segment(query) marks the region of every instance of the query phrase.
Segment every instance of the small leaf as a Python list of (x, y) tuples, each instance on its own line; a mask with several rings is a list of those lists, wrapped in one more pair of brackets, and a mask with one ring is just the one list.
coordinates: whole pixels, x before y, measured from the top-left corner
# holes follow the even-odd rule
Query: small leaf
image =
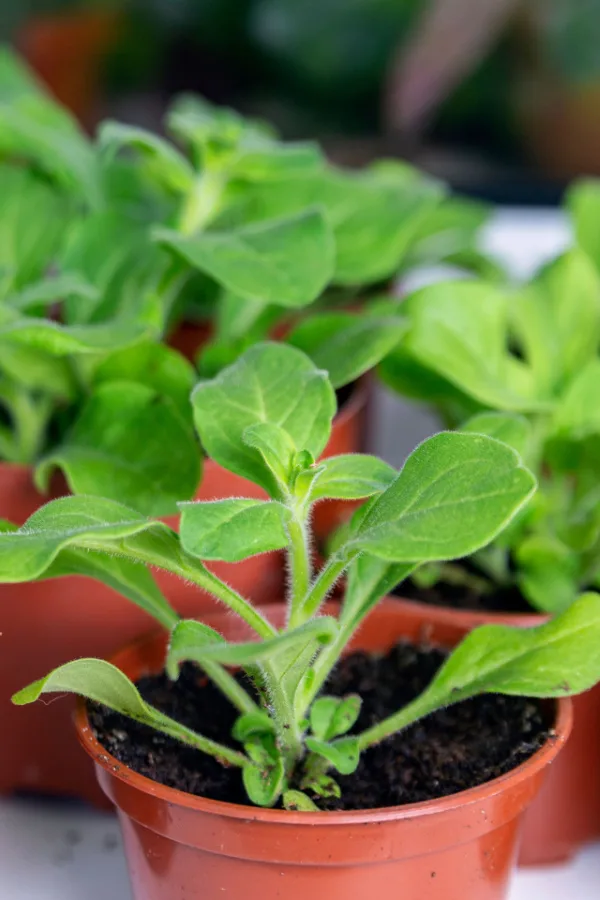
[(360, 454), (345, 454), (322, 460), (319, 465), (320, 471), (314, 482), (310, 500), (315, 501), (326, 498), (347, 499), (360, 499), (380, 493), (392, 483), (398, 474), (395, 469), (377, 457)]
[[(263, 807), (272, 807), (280, 796), (285, 780), (285, 772), (283, 760), (278, 753), (275, 757), (267, 751), (262, 740), (255, 736), (245, 743), (244, 748), (255, 764), (246, 765), (243, 770), (243, 783), (249, 798), (257, 805)], [(272, 739), (272, 735), (268, 735), (268, 739)]]
[(317, 739), (326, 740), (328, 735), (332, 720), (340, 703), (340, 699), (335, 697), (319, 697), (313, 704), (310, 710), (310, 725), (312, 733)]
[(264, 501), (252, 499), (225, 499), (220, 501), (180, 503), (181, 519), (180, 529), (182, 546), (190, 554), (204, 560), (221, 560), (229, 562), (237, 562), (255, 555), (284, 548), (289, 542), (286, 526), (290, 513), (284, 505), (275, 501)]
[(371, 369), (395, 347), (407, 331), (408, 321), (399, 317), (377, 317), (373, 315), (355, 315), (351, 313), (322, 313), (306, 317), (289, 335), (288, 342), (302, 350), (320, 367), (328, 372), (332, 385), (337, 388), (350, 383)]
[(232, 732), (233, 738), (241, 743), (247, 742), (250, 737), (256, 735), (275, 734), (275, 728), (274, 723), (267, 713), (262, 712), (248, 713), (239, 716), (234, 725)]
[(271, 422), (260, 422), (247, 428), (242, 435), (242, 439), (245, 444), (259, 451), (267, 466), (282, 485), (287, 486), (290, 479), (297, 450), (289, 434), (282, 428)]
[(168, 515), (177, 511), (177, 501), (195, 494), (200, 477), (200, 455), (193, 431), (181, 417), (171, 400), (140, 384), (116, 381), (102, 385), (95, 390), (61, 445), (41, 462), (36, 471), (36, 484), (46, 490), (53, 468), (60, 467), (72, 492), (100, 496), (124, 502), (149, 515)]
[(0, 319), (0, 341), (24, 346), (29, 349), (42, 351), (53, 356), (61, 356), (81, 354), (92, 354), (133, 345), (148, 335), (148, 327), (133, 322), (111, 323), (87, 326), (66, 326), (49, 320), (15, 316), (5, 308)]
[(355, 694), (353, 695), (348, 695), (343, 698), (335, 711), (327, 733), (327, 738), (331, 739), (340, 735), (346, 734), (354, 725), (359, 718), (362, 702), (361, 698)]
[(366, 513), (358, 520), (349, 544), (385, 560), (405, 563), (447, 560), (469, 555), (489, 543), (508, 523), (534, 492), (536, 484), (534, 477), (522, 464), (516, 452), (500, 442), (482, 435), (444, 432), (428, 439), (411, 454), (396, 479), (369, 507)]
[(358, 739), (353, 737), (342, 738), (330, 743), (311, 737), (307, 737), (305, 742), (308, 749), (324, 759), (341, 774), (349, 775), (355, 772), (360, 760), (360, 752)]
[(561, 396), (556, 408), (554, 420), (554, 428), (557, 435), (579, 440), (591, 435), (600, 433), (600, 407), (597, 401), (600, 378), (600, 359), (595, 358), (584, 365), (570, 383)]
[(204, 272), (228, 290), (242, 297), (290, 308), (303, 307), (313, 302), (325, 288), (332, 276), (335, 250), (332, 236), (320, 211), (310, 210), (293, 217), (263, 224), (247, 226), (231, 232), (204, 232), (186, 237), (177, 232), (160, 229), (155, 232), (155, 239), (181, 256), (194, 268)]
[(515, 555), (517, 566), (517, 576), (519, 585), (526, 598), (536, 609), (555, 615), (564, 611), (571, 605), (577, 596), (579, 579), (578, 565), (578, 556), (558, 540), (554, 538), (534, 534), (525, 539), (518, 547)]
[(211, 380), (198, 385), (192, 395), (195, 423), (203, 445), (209, 456), (224, 467), (262, 486), (273, 496), (279, 496), (279, 490), (271, 472), (258, 451), (244, 442), (243, 437), (249, 427), (261, 423), (272, 424), (284, 430), (297, 451), (308, 450), (316, 459), (326, 446), (336, 405), (334, 392), (326, 377), (304, 354), (294, 348), (282, 344), (262, 343), (251, 347), (237, 361)]
[(341, 795), (341, 789), (338, 783), (330, 775), (322, 774), (313, 780), (307, 781), (302, 783), (302, 787), (325, 799), (334, 798), (340, 799)]
[(316, 804), (303, 792), (296, 790), (289, 790), (284, 792), (283, 797), (283, 804), (285, 809), (289, 811), (300, 812), (318, 812), (320, 811)]
[(165, 664), (165, 668), (170, 679), (177, 681), (180, 663), (194, 657), (189, 656), (191, 645), (195, 648), (196, 653), (200, 653), (204, 647), (214, 644), (226, 644), (225, 638), (219, 632), (203, 623), (193, 620), (179, 620), (171, 631)]
[(581, 178), (571, 184), (567, 192), (566, 201), (567, 208), (572, 217), (577, 244), (586, 252), (596, 267), (600, 272), (600, 238), (598, 231), (597, 224), (600, 218), (600, 179), (594, 178)]

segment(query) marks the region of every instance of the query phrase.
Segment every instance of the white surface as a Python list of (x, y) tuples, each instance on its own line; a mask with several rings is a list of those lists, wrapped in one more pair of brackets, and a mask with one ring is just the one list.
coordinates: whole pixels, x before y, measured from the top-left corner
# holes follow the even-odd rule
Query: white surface
[[(116, 820), (108, 814), (102, 814), (67, 805), (16, 801), (0, 801), (0, 900), (130, 900), (130, 893)], [(600, 845), (586, 849), (571, 865), (541, 870), (527, 870), (516, 874), (509, 900), (598, 900), (600, 877)]]
[[(0, 900), (129, 900), (130, 895), (117, 822), (112, 816), (93, 812), (74, 805), (0, 800)], [(502, 210), (484, 235), (484, 247), (508, 264), (515, 278), (524, 279), (569, 243), (569, 230), (560, 213), (523, 210)], [(600, 895), (600, 845), (588, 849), (570, 866), (517, 873), (509, 900), (597, 900)], [(377, 450), (397, 465), (415, 444), (434, 430), (434, 424), (428, 416), (398, 401), (382, 391), (378, 398), (376, 416)]]

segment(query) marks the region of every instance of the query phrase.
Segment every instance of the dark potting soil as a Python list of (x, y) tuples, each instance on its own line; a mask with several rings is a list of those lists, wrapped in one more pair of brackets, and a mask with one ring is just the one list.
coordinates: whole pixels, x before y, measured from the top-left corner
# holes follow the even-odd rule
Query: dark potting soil
[[(549, 721), (545, 708), (540, 702), (521, 698), (487, 695), (441, 710), (363, 754), (357, 771), (352, 776), (336, 776), (342, 788), (342, 800), (327, 801), (327, 809), (363, 809), (401, 805), (449, 795), (482, 784), (512, 769), (530, 757), (548, 737)], [(168, 786), (211, 799), (247, 805), (240, 774), (237, 768), (224, 768), (212, 758), (103, 707), (90, 705), (90, 720), (100, 742), (117, 759), (139, 773)], [(325, 689), (330, 694), (360, 693), (364, 705), (354, 730), (363, 730), (391, 714), (416, 697), (430, 681), (445, 657), (440, 650), (400, 643), (384, 657), (355, 652), (342, 661)], [(163, 675), (143, 678), (137, 685), (146, 700), (173, 718), (217, 741), (235, 745), (229, 736), (236, 715), (219, 691), (192, 665), (185, 664), (175, 685)]]
[(409, 579), (392, 591), (394, 595), (418, 601), (430, 605), (469, 611), (520, 614), (531, 614), (537, 612), (527, 601), (516, 586), (498, 587), (491, 591), (483, 593), (467, 587), (450, 584), (442, 581), (435, 585), (425, 588), (417, 585)]

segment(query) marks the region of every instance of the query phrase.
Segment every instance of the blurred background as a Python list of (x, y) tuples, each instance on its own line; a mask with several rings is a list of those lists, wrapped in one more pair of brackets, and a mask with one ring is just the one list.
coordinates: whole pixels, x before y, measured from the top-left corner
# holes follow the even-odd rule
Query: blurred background
[(1, 0), (0, 36), (16, 45), (59, 98), (92, 130), (97, 119), (109, 115), (156, 128), (170, 96), (183, 90), (197, 91), (214, 101), (271, 119), (286, 137), (319, 137), (335, 160), (353, 165), (377, 156), (401, 156), (450, 181), (458, 190), (499, 203), (551, 205), (559, 201), (566, 181), (579, 174), (600, 174), (600, 0)]

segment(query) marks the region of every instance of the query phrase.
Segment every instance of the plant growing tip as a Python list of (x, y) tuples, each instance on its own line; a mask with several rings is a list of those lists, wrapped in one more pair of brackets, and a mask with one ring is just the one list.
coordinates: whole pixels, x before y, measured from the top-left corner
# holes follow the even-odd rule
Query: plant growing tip
[[(423, 562), (452, 559), (478, 550), (500, 533), (534, 493), (535, 480), (515, 450), (495, 438), (476, 433), (441, 433), (418, 446), (399, 473), (372, 457), (357, 455), (314, 464), (326, 443), (335, 407), (332, 387), (321, 371), (299, 350), (274, 343), (255, 346), (213, 380), (200, 384), (193, 396), (194, 413), (203, 443), (218, 463), (266, 488), (271, 498), (183, 504), (180, 534), (119, 504), (95, 498), (69, 497), (47, 504), (21, 528), (0, 532), (0, 581), (38, 580), (73, 571), (110, 583), (152, 615), (171, 633), (165, 665), (169, 677), (176, 680), (181, 663), (189, 660), (203, 669), (239, 713), (232, 732), (232, 746), (222, 745), (184, 727), (147, 704), (122, 672), (100, 660), (79, 660), (63, 666), (16, 694), (13, 702), (23, 705), (50, 691), (72, 691), (127, 715), (242, 770), (241, 776), (250, 801), (264, 807), (282, 803), (287, 810), (316, 811), (321, 800), (341, 794), (336, 774), (352, 774), (370, 747), (436, 709), (483, 692), (553, 697), (584, 690), (600, 679), (600, 596), (587, 593), (550, 624), (526, 631), (490, 625), (473, 633), (456, 649), (421, 696), (389, 718), (364, 730), (359, 727), (361, 700), (356, 694), (340, 698), (321, 695), (321, 688), (369, 610), (393, 586)], [(235, 593), (206, 568), (202, 561), (242, 559), (275, 547), (286, 549), (290, 571), (287, 626), (278, 632), (246, 599)], [(147, 569), (163, 568), (208, 590), (245, 622), (254, 638), (233, 644), (199, 621), (180, 621), (157, 589)], [(333, 495), (366, 499), (322, 572), (313, 572), (309, 521), (314, 504)], [(320, 616), (320, 605), (345, 571), (349, 577), (339, 617)], [(230, 673), (232, 667), (244, 671), (256, 690), (252, 693)]]

